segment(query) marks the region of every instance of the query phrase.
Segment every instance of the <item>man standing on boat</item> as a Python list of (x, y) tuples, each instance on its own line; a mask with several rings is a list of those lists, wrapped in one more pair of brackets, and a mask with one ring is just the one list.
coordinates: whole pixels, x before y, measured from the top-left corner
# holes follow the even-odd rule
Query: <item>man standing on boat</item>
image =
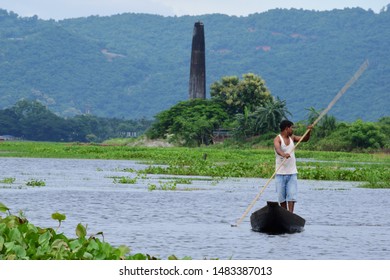
[(293, 134), (293, 122), (284, 119), (280, 124), (280, 134), (275, 137), (274, 142), (276, 161), (276, 177), (275, 175), (276, 188), (278, 195), (278, 201), (282, 207), (292, 212), (294, 211), (294, 205), (297, 200), (298, 185), (297, 182), (297, 173), (296, 160), (294, 152), (294, 142), (300, 141), (305, 142), (309, 140), (312, 126), (308, 126), (309, 131), (301, 141), (302, 136), (297, 136)]

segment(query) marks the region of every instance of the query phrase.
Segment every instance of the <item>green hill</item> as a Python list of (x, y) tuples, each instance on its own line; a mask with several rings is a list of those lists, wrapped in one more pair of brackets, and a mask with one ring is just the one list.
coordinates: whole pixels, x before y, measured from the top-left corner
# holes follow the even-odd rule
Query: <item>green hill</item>
[(195, 16), (167, 17), (143, 14), (124, 14), (107, 17), (96, 16), (58, 21), (40, 19), (36, 17), (23, 18), (12, 12), (0, 10), (0, 109), (12, 106), (22, 98), (39, 100), (51, 110), (62, 116), (71, 116), (88, 112), (98, 116), (132, 119), (145, 117), (149, 118), (179, 102), (188, 98), (188, 88), (193, 24), (199, 20), (204, 23), (206, 42), (206, 73), (207, 91), (213, 82), (220, 80), (224, 76), (240, 76), (245, 73), (252, 72), (263, 77), (273, 96), (287, 101), (287, 106), (295, 121), (305, 119), (309, 107), (323, 109), (367, 58), (370, 62), (369, 68), (359, 80), (329, 113), (341, 120), (352, 121), (360, 118), (366, 121), (375, 121), (380, 117), (389, 115), (390, 69), (390, 13), (389, 8), (378, 14), (358, 8), (324, 12), (278, 9), (245, 17), (237, 17), (218, 14)]

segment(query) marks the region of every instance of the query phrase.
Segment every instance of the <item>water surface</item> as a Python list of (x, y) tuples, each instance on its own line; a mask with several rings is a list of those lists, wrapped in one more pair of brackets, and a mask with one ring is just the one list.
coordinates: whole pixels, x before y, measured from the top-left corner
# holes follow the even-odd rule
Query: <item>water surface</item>
[[(250, 213), (264, 206), (267, 200), (276, 200), (276, 194), (272, 181), (256, 204), (238, 227), (231, 227), (243, 214), (267, 179), (234, 178), (223, 180), (195, 180), (190, 184), (179, 184), (176, 191), (148, 190), (148, 184), (160, 184), (167, 175), (150, 175), (145, 179), (138, 179), (135, 184), (122, 184), (114, 183), (114, 176), (136, 177), (136, 173), (123, 172), (124, 168), (142, 169), (146, 166), (133, 161), (119, 160), (32, 159), (28, 158), (0, 158), (0, 180), (7, 178), (16, 178), (13, 184), (0, 183), (0, 201), (10, 208), (13, 214), (22, 211), (29, 221), (40, 227), (57, 227), (57, 222), (51, 219), (51, 213), (58, 212), (66, 214), (67, 218), (58, 230), (70, 237), (75, 237), (75, 229), (78, 223), (86, 224), (88, 235), (104, 232), (104, 240), (115, 246), (123, 244), (129, 246), (133, 253), (146, 253), (163, 259), (172, 254), (180, 258), (190, 256), (194, 259), (212, 258), (227, 259), (363, 259), (390, 259), (390, 207), (389, 190), (377, 190), (357, 188), (357, 183), (344, 182), (299, 180), (299, 201), (296, 205), (296, 213), (306, 219), (305, 229), (302, 233), (281, 235), (268, 235), (252, 231), (250, 225)], [(45, 181), (46, 187), (27, 187), (26, 182), (33, 179)]]

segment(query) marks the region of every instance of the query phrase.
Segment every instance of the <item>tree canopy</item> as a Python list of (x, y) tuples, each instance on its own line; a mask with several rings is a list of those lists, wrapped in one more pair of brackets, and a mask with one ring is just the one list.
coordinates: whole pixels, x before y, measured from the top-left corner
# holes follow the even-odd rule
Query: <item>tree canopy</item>
[(167, 138), (172, 141), (188, 146), (198, 146), (204, 144), (210, 144), (212, 141), (213, 131), (223, 125), (223, 124), (228, 118), (227, 114), (219, 104), (209, 100), (197, 99), (180, 102), (169, 109), (160, 113), (156, 117), (156, 121), (148, 132), (147, 135), (153, 139), (156, 138)]
[(150, 126), (151, 122), (143, 119), (139, 120), (130, 120), (102, 118), (91, 115), (78, 115), (71, 118), (63, 118), (53, 113), (45, 106), (37, 101), (21, 100), (11, 107), (0, 111), (0, 135), (9, 135), (26, 140), (46, 141), (67, 142), (71, 141), (88, 142), (100, 142), (110, 138), (121, 137), (126, 137), (127, 132), (140, 135)]
[(219, 102), (224, 106), (230, 115), (234, 115), (238, 113), (243, 113), (245, 108), (252, 111), (257, 107), (261, 106), (268, 102), (272, 101), (272, 97), (265, 84), (265, 81), (259, 76), (252, 73), (248, 73), (243, 75), (241, 80), (236, 76), (223, 77), (221, 81), (217, 81), (212, 84), (210, 92), (211, 97), (214, 101)]
[(214, 82), (211, 88), (212, 96), (210, 100), (204, 100), (196, 99), (188, 101), (180, 102), (169, 109), (159, 113), (156, 117), (156, 121), (152, 126), (148, 133), (151, 138), (167, 138), (173, 141), (187, 145), (194, 145), (209, 144), (213, 136), (213, 131), (221, 128), (233, 130), (235, 135), (239, 138), (245, 138), (276, 130), (280, 121), (288, 115), (285, 102), (274, 98), (270, 93), (261, 77), (251, 73), (243, 75), (242, 81), (237, 77), (222, 77), (221, 81)]

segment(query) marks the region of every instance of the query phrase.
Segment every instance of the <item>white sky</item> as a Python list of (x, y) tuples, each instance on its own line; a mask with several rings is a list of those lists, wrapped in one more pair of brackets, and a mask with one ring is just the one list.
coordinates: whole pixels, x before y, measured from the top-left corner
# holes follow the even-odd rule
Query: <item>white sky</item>
[(85, 17), (92, 15), (106, 16), (124, 13), (142, 13), (157, 14), (167, 16), (197, 15), (217, 13), (240, 16), (246, 16), (258, 12), (262, 12), (276, 8), (292, 8), (323, 11), (324, 10), (342, 9), (346, 7), (360, 7), (366, 10), (370, 9), (377, 13), (390, 2), (390, 0), (267, 0), (164, 0), (0, 0), (0, 8), (5, 10), (12, 11), (23, 17), (28, 17), (36, 15), (42, 19), (54, 19), (58, 20), (66, 18)]

